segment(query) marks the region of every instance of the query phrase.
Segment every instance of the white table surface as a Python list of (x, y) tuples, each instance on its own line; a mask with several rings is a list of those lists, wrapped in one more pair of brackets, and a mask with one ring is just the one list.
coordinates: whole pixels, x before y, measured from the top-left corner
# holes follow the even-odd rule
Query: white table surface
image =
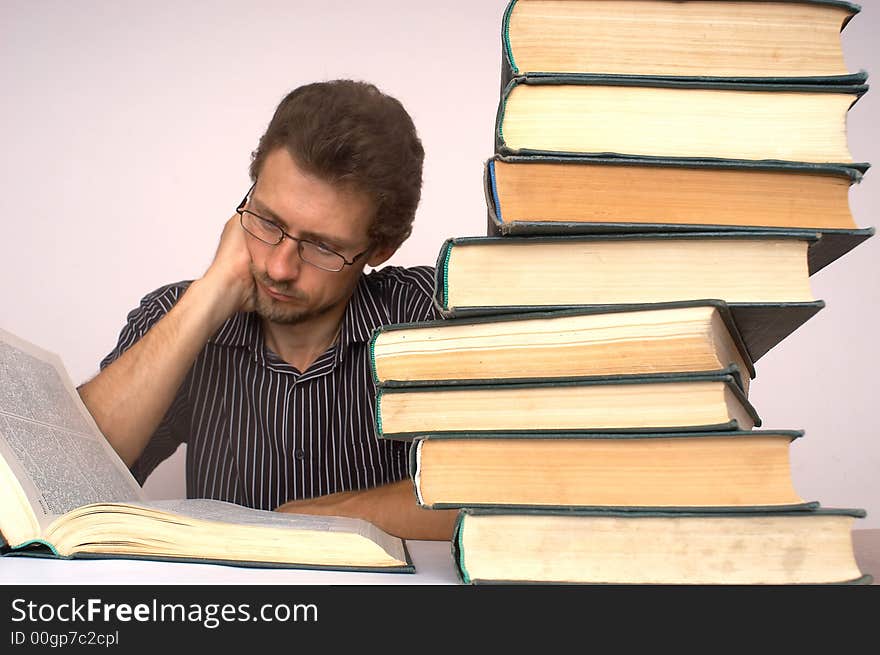
[(228, 584), (255, 585), (444, 585), (460, 583), (454, 570), (449, 541), (407, 541), (407, 546), (416, 569), (414, 574), (233, 567), (229, 566), (197, 563), (180, 563), (114, 559), (102, 560), (59, 560), (19, 557), (0, 557), (0, 585), (67, 585), (74, 584), (97, 585), (167, 585), (172, 584), (195, 585)]

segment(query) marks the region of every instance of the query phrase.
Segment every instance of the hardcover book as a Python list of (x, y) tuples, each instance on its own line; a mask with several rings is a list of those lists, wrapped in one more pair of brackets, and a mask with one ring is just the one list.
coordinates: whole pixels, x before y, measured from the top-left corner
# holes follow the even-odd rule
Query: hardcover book
[(541, 73), (609, 74), (691, 78), (736, 78), (758, 80), (792, 79), (823, 82), (860, 80), (860, 75), (847, 69), (841, 42), (841, 31), (861, 8), (855, 4), (830, 0), (760, 1), (652, 0), (512, 0), (504, 13), (502, 24), (502, 78), (505, 82), (518, 75)]
[(453, 541), (453, 556), (459, 575), (464, 583), (699, 584), (750, 585), (871, 583), (872, 577), (861, 572), (855, 558), (852, 541), (852, 525), (866, 514), (862, 509), (816, 509), (812, 511), (770, 511), (763, 513), (727, 512), (652, 512), (600, 510), (586, 511), (568, 510), (497, 510), (471, 508), (460, 510)]
[(369, 350), (374, 382), (386, 386), (426, 386), (559, 379), (594, 376), (697, 372), (731, 370), (746, 393), (755, 374), (746, 346), (740, 336), (729, 308), (722, 300), (653, 304), (642, 309), (602, 308), (453, 319), (383, 326), (374, 331)]
[(564, 381), (434, 387), (379, 387), (376, 400), (377, 432), (379, 437), (408, 439), (428, 433), (567, 432), (647, 432), (752, 429), (762, 421), (729, 371), (710, 374), (683, 374), (594, 377)]
[(465, 237), (448, 239), (442, 246), (436, 266), (435, 301), (443, 317), (546, 311), (585, 306), (626, 306), (707, 299), (723, 300), (728, 304), (753, 363), (822, 308), (825, 303), (813, 297), (809, 282), (809, 248), (820, 239), (816, 233), (791, 230), (766, 232), (643, 233), (526, 237)]
[(853, 164), (847, 142), (846, 117), (851, 107), (867, 89), (866, 85), (835, 85), (759, 84), (630, 78), (616, 76), (589, 78), (570, 76), (515, 77), (505, 88), (496, 116), (496, 152), (500, 154), (543, 154), (672, 158), (698, 160), (731, 160)]
[(76, 392), (59, 357), (0, 329), (0, 530), (4, 543), (2, 554), (68, 558), (131, 558), (201, 562), (245, 566), (414, 572), (404, 541), (361, 519), (288, 514), (258, 510), (216, 500), (198, 499), (150, 501), (102, 434)]
[(830, 264), (874, 234), (874, 228), (858, 228), (850, 208), (848, 194), (852, 184), (859, 182), (869, 165), (837, 166), (832, 165), (734, 162), (701, 162), (628, 158), (521, 156), (497, 156), (486, 161), (484, 173), (489, 235), (553, 235), (630, 232), (668, 232), (733, 230), (758, 232), (777, 229), (815, 230), (820, 237), (810, 248), (810, 268), (813, 273)]
[(749, 511), (770, 507), (813, 508), (795, 491), (789, 449), (802, 431), (749, 431), (627, 434), (580, 433), (542, 434), (538, 433), (425, 435), (416, 438), (410, 452), (410, 473), (418, 501), (424, 507), (438, 509), (469, 507), (570, 508), (596, 507), (738, 509)]

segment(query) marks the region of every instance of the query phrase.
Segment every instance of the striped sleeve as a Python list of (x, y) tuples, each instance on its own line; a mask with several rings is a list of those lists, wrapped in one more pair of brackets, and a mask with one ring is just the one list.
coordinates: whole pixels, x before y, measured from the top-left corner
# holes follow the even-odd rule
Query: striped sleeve
[[(179, 391), (139, 459), (131, 466), (131, 472), (141, 485), (158, 464), (175, 452), (181, 443), (187, 441), (189, 425), (189, 413), (187, 394)], [(142, 338), (146, 333), (168, 313), (182, 295), (188, 286), (189, 282), (182, 282), (162, 287), (144, 296), (138, 307), (129, 312), (125, 326), (121, 330), (116, 347), (99, 363), (102, 371)], [(182, 391), (189, 386), (189, 375), (182, 385)]]

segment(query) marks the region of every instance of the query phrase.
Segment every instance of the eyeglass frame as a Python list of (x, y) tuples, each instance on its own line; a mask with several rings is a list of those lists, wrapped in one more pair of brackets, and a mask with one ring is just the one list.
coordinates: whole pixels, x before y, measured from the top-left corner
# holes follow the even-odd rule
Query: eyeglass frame
[[(262, 243), (275, 247), (281, 244), (285, 237), (297, 243), (297, 254), (303, 262), (327, 272), (341, 272), (347, 266), (352, 266), (362, 257), (372, 251), (372, 246), (354, 256), (349, 260), (342, 254), (308, 239), (299, 238), (291, 235), (276, 223), (250, 210), (244, 208), (256, 185), (256, 180), (249, 189), (235, 211), (239, 214), (240, 224), (245, 232)], [(302, 257), (302, 243), (309, 244), (339, 257), (344, 261), (339, 269), (326, 269)], [(244, 213), (248, 213), (258, 219), (274, 226), (281, 234), (280, 238), (274, 243), (269, 242), (252, 233), (244, 226), (243, 219)]]

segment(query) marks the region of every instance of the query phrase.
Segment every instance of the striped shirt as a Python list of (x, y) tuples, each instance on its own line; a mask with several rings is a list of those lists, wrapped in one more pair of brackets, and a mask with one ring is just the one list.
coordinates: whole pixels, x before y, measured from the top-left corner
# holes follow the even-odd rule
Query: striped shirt
[[(187, 443), (186, 460), (187, 497), (223, 500), (260, 509), (273, 509), (287, 501), (342, 491), (363, 489), (402, 479), (407, 475), (408, 444), (376, 438), (375, 387), (370, 368), (369, 345), (373, 330), (381, 325), (434, 319), (438, 317), (433, 301), (433, 269), (429, 267), (388, 267), (362, 275), (344, 315), (338, 340), (302, 373), (266, 347), (259, 317), (253, 313), (238, 313), (229, 318), (198, 355), (169, 409), (132, 471), (141, 485), (153, 469), (182, 443)], [(102, 370), (130, 347), (170, 310), (191, 282), (180, 282), (160, 288), (144, 297), (139, 307), (130, 312), (116, 347), (101, 363)]]

